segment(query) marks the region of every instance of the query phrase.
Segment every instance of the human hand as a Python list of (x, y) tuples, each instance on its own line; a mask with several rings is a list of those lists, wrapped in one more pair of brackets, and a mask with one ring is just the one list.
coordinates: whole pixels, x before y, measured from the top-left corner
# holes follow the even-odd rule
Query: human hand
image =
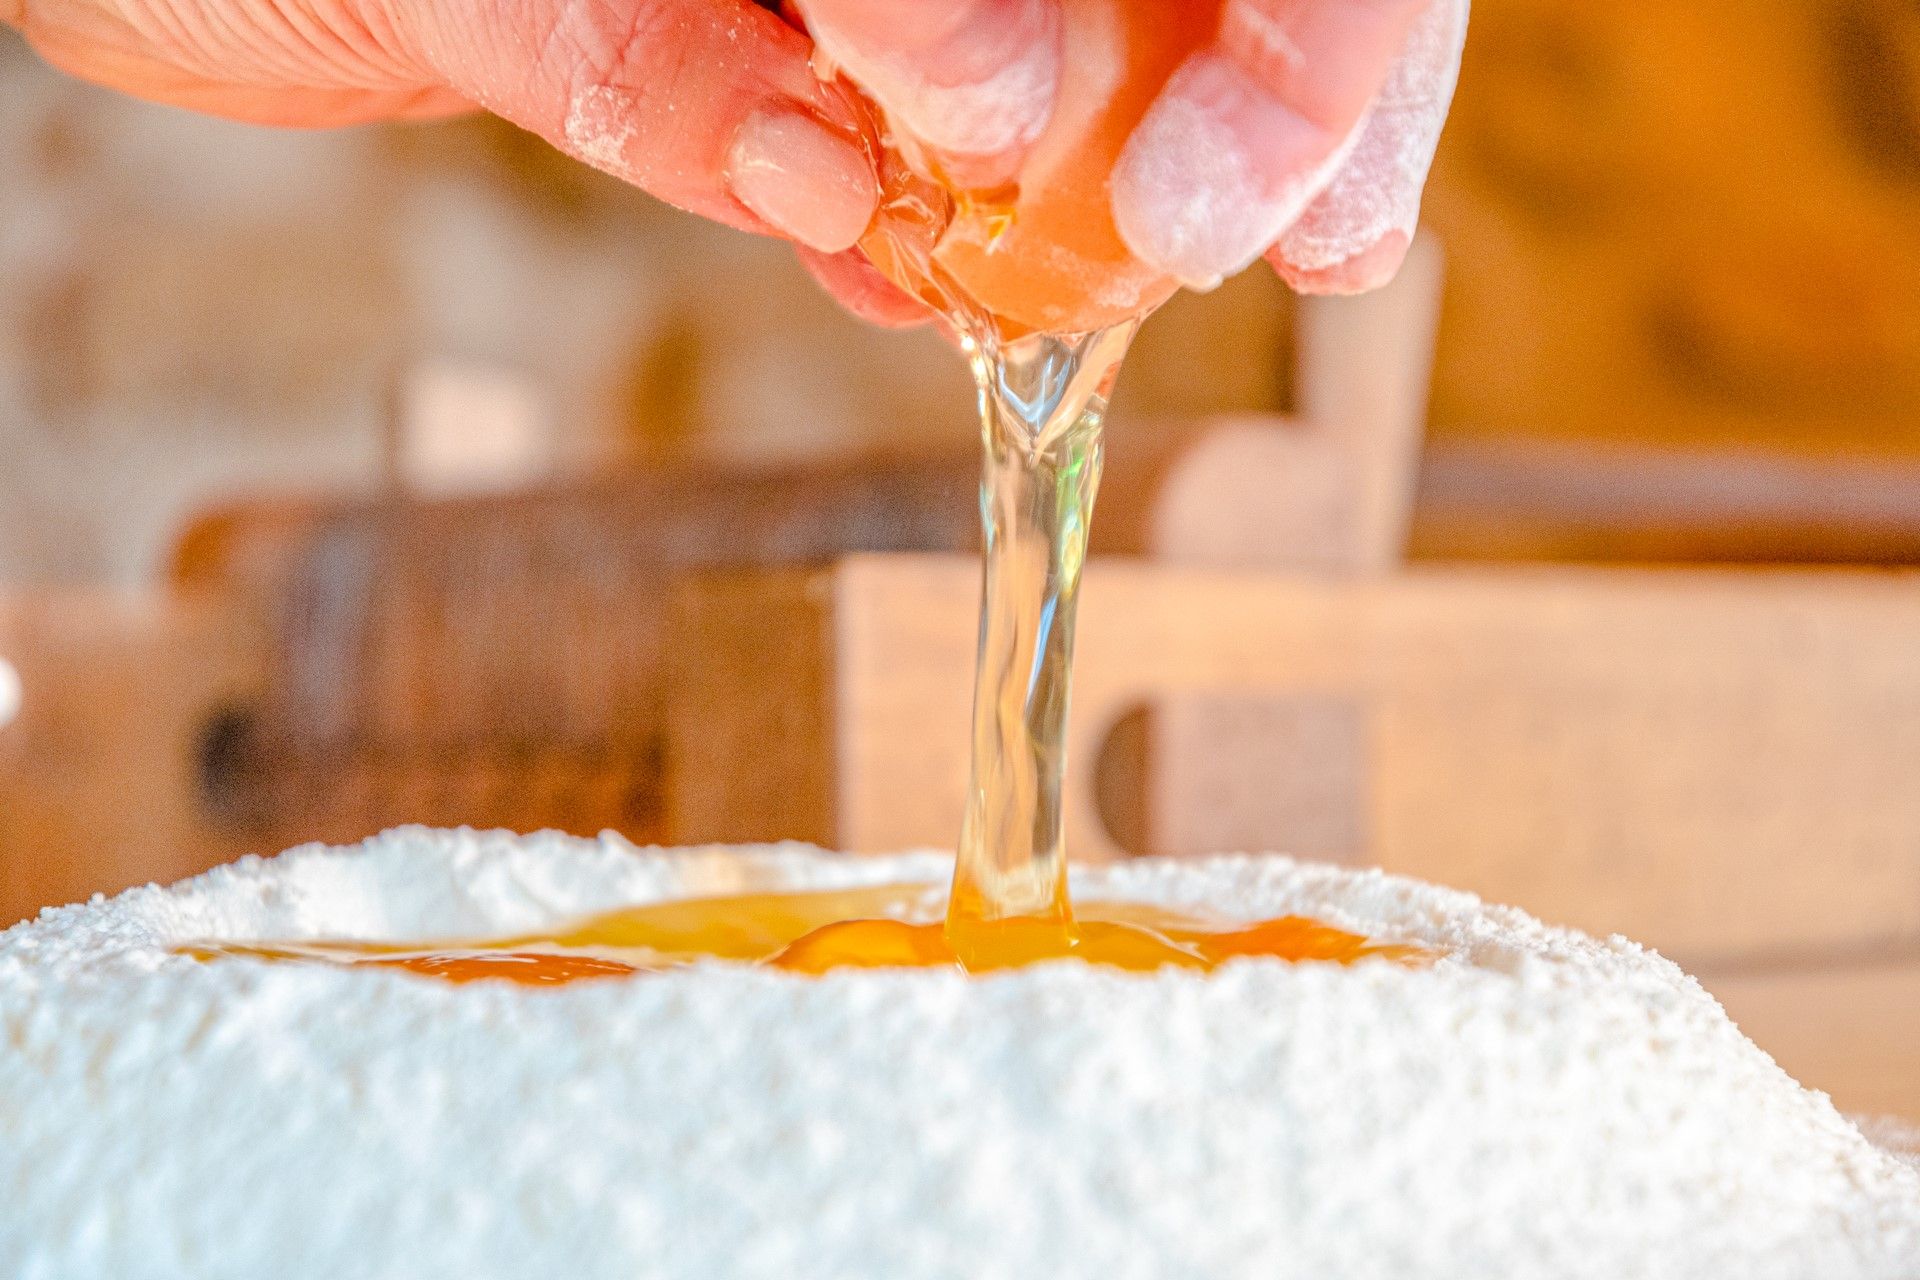
[[(871, 127), (857, 98), (814, 75), (810, 37), (750, 0), (508, 0), (462, 11), (450, 0), (0, 0), (0, 13), (51, 61), (80, 76), (155, 100), (258, 123), (313, 127), (444, 115), (484, 106), (662, 199), (729, 225), (792, 239), (816, 276), (857, 313), (881, 323), (917, 323), (926, 313), (849, 249), (873, 216), (878, 187), (863, 137)], [(1127, 147), (1113, 181), (1115, 219), (1136, 255), (1202, 288), (1248, 264), (1263, 251), (1297, 288), (1327, 292), (1369, 287), (1390, 276), (1410, 241), (1421, 188), (1452, 90), (1468, 0), (1228, 0), (1221, 38), (1182, 67)], [(1059, 69), (1059, 0), (960, 0), (930, 8), (919, 0), (799, 0), (822, 46), (965, 177), (1008, 175), (1049, 116)]]
[[(1132, 253), (1188, 286), (1207, 288), (1264, 256), (1298, 291), (1351, 293), (1386, 283), (1410, 247), (1427, 175), (1454, 90), (1470, 0), (1225, 0), (1219, 36), (1182, 64), (1126, 144), (1111, 182), (1114, 222)], [(817, 41), (908, 131), (939, 154), (944, 168), (985, 186), (1011, 175), (1050, 117), (1061, 72), (1059, 51), (1063, 0), (957, 0), (928, 12), (914, 0), (794, 0)]]
[(819, 81), (809, 63), (814, 47), (804, 33), (751, 0), (238, 0), (0, 0), (0, 20), (12, 23), (51, 62), (81, 77), (156, 101), (256, 123), (304, 127), (447, 115), (485, 106), (578, 157), (683, 208), (746, 230), (774, 234), (828, 253), (847, 249), (870, 223), (878, 187), (862, 136), (870, 121), (854, 94)]

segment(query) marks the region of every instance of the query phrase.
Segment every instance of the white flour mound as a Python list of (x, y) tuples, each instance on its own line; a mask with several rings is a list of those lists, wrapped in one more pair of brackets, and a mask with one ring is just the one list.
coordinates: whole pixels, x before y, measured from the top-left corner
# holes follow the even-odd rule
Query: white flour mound
[(1147, 977), (1061, 964), (974, 981), (947, 972), (849, 973), (816, 980), (729, 964), (542, 991), (489, 982), (459, 987), (403, 973), (192, 961), (168, 954), (182, 940), (476, 936), (530, 930), (591, 911), (664, 896), (945, 877), (945, 858), (845, 859), (796, 848), (637, 854), (624, 844), (411, 829), (347, 850), (310, 849), (54, 912), (0, 935), (0, 1274), (15, 1280), (594, 1277), (1289, 1277), (1909, 1279), (1920, 1275), (1920, 1171), (1874, 1147), (1821, 1096), (1796, 1086), (1676, 967), (1628, 941), (1595, 941), (1444, 888), (1268, 858), (1136, 863), (1078, 876), (1077, 892), (1255, 917), (1293, 912), (1454, 952), (1434, 969), (1241, 961), (1210, 976), (1171, 971)]

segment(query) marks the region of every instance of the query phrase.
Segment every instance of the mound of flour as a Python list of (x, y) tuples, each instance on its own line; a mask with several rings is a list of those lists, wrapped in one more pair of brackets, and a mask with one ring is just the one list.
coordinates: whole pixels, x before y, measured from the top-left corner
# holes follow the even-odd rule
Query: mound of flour
[(940, 972), (848, 973), (817, 980), (717, 963), (657, 977), (534, 991), (494, 982), (458, 987), (403, 973), (187, 961), (168, 949), (190, 939), (413, 938), (511, 933), (658, 896), (945, 877), (942, 857), (854, 860), (797, 849), (639, 853), (619, 843), (402, 830), (349, 850), (306, 850), (55, 912), (0, 935), (0, 1275), (19, 1278), (660, 1277), (1605, 1277), (1880, 1278), (1920, 1276), (1920, 1171), (1873, 1145), (1820, 1095), (1797, 1087), (1674, 966), (1625, 940), (1597, 941), (1439, 887), (1264, 858), (1135, 863), (1080, 875), (1077, 892), (1259, 917), (1293, 911), (1451, 951), (1433, 970), (1245, 961), (1215, 973), (1135, 976), (1064, 964), (976, 980)]

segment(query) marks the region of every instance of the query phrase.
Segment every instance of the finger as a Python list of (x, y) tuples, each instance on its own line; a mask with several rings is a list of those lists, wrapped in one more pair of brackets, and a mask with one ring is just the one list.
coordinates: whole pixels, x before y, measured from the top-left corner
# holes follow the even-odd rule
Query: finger
[(933, 5), (919, 0), (796, 0), (819, 48), (874, 97), (902, 132), (932, 151), (947, 178), (963, 186), (983, 188), (1005, 184), (1017, 172), (1019, 161), (1049, 119), (1061, 71), (1062, 43), (1058, 0), (957, 0)]
[(631, 0), (622, 4), (581, 3), (577, 0), (507, 0), (477, 9), (458, 0), (436, 0), (420, 19), (414, 10), (394, 10), (395, 25), (451, 87), (583, 160), (682, 208), (743, 229), (776, 234), (831, 254), (852, 246), (871, 220), (879, 194), (865, 139), (868, 122), (853, 95), (819, 81), (810, 67), (811, 42), (774, 13), (743, 0)]
[(1123, 239), (1137, 256), (1192, 287), (1209, 288), (1253, 262), (1302, 214), (1337, 169), (1423, 5), (1422, 0), (1227, 0), (1217, 41), (1184, 62), (1128, 141), (1113, 175), (1113, 213)]
[(847, 310), (860, 319), (886, 328), (909, 328), (925, 324), (935, 317), (927, 306), (893, 284), (857, 250), (828, 255), (802, 246), (796, 246), (796, 254), (803, 265), (818, 283)]
[(1368, 117), (1355, 148), (1330, 183), (1266, 255), (1285, 280), (1302, 293), (1349, 293), (1378, 287), (1393, 278), (1412, 243), (1418, 221), (1422, 194), (1455, 89), (1468, 22), (1469, 0), (1435, 0), (1409, 31), (1406, 43)]
[(386, 119), (448, 114), (473, 107), (387, 54), (343, 7), (331, 11), (331, 24), (317, 19), (295, 27), (273, 5), (235, 7), (225, 0), (195, 0), (191, 3), (118, 6), (83, 0), (38, 0), (30, 8), (17, 0), (10, 18), (44, 59), (71, 74), (147, 100), (253, 123), (320, 128)]
[(58, 41), (45, 45), (37, 40), (31, 41), (48, 62), (74, 75), (148, 101), (243, 123), (302, 129), (328, 129), (392, 120), (433, 120), (473, 112), (475, 105), (447, 89), (372, 90), (300, 88), (266, 88), (255, 85), (216, 82), (183, 74), (167, 64), (122, 57), (106, 61), (94, 56), (69, 57)]

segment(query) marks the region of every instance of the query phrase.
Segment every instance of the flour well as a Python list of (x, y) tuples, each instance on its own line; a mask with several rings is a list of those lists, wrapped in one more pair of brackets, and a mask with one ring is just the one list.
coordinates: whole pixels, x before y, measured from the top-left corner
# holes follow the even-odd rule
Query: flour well
[(55, 912), (0, 936), (0, 1271), (8, 1277), (311, 1277), (1140, 1276), (1911, 1278), (1920, 1273), (1920, 1172), (1880, 1148), (1746, 1041), (1698, 986), (1662, 959), (1624, 940), (1597, 941), (1415, 881), (1261, 858), (1137, 863), (1076, 875), (1075, 895), (1257, 917), (1293, 912), (1450, 951), (1434, 969), (1244, 962), (1215, 974), (1133, 977), (1065, 964), (979, 980), (926, 971), (800, 978), (730, 965), (538, 992), (495, 983), (456, 987), (404, 974), (190, 961), (168, 951), (188, 939), (425, 938), (508, 934), (647, 899), (922, 879), (938, 894), (948, 858), (840, 859), (800, 849), (647, 853), (616, 843), (402, 830), (347, 851), (308, 850)]

